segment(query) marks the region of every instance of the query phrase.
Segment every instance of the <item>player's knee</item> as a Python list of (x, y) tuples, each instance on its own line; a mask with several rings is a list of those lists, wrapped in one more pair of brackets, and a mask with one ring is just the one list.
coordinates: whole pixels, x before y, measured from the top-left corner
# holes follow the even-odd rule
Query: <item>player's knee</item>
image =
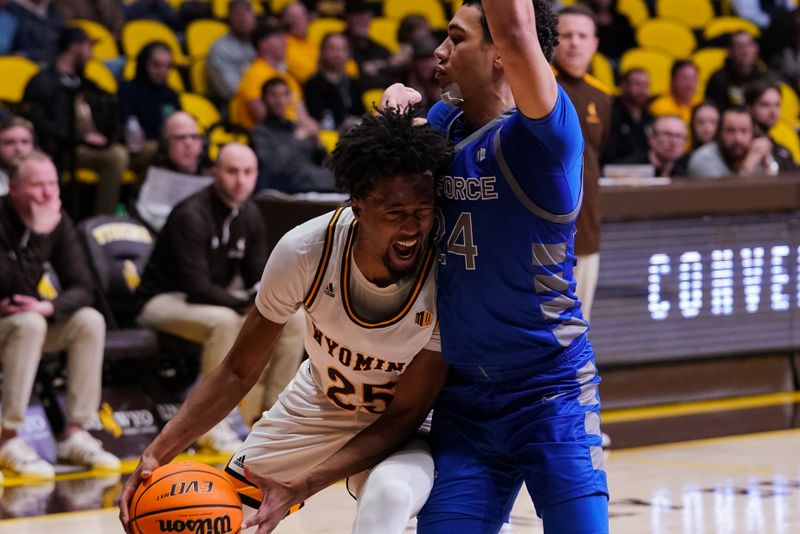
[(11, 322), (14, 329), (22, 333), (27, 337), (39, 338), (44, 339), (47, 331), (47, 321), (42, 315), (36, 312), (22, 312), (8, 316), (7, 320)]
[(376, 507), (380, 510), (391, 510), (410, 509), (413, 503), (414, 494), (411, 488), (405, 483), (398, 481), (391, 481), (375, 486), (367, 486), (362, 497), (363, 502), (362, 505)]
[(227, 331), (231, 331), (238, 332), (243, 322), (243, 317), (235, 311), (229, 308), (223, 307), (219, 307), (210, 319), (209, 323), (212, 330)]

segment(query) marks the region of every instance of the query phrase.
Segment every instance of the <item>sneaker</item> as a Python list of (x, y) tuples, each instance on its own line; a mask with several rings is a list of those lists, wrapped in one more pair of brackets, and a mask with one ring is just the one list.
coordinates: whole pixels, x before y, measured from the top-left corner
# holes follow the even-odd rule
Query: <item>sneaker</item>
[(233, 453), (241, 446), (243, 442), (227, 422), (223, 420), (204, 435), (197, 440), (197, 445), (201, 448), (220, 453)]
[(611, 446), (611, 439), (609, 435), (604, 432), (602, 432), (602, 442), (601, 447), (602, 445), (603, 450), (610, 450)]
[(57, 446), (57, 459), (73, 465), (92, 467), (90, 468), (109, 470), (120, 470), (120, 462), (118, 458), (112, 454), (104, 450), (100, 441), (94, 438), (86, 430), (78, 430), (70, 435), (67, 439), (59, 442)]
[(13, 472), (17, 475), (51, 479), (55, 477), (55, 472), (53, 466), (43, 459), (19, 437), (14, 437), (6, 442), (0, 449), (0, 467)]

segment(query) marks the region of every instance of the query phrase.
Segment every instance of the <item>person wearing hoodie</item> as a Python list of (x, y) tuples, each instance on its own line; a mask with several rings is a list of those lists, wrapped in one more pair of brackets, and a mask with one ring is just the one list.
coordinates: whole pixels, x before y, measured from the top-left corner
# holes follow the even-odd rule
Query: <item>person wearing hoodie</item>
[(59, 35), (66, 25), (65, 18), (56, 5), (50, 0), (15, 0), (9, 7), (9, 13), (17, 20), (17, 26), (12, 45), (13, 53), (22, 55), (35, 62), (42, 64), (52, 62), (57, 54), (56, 46)]

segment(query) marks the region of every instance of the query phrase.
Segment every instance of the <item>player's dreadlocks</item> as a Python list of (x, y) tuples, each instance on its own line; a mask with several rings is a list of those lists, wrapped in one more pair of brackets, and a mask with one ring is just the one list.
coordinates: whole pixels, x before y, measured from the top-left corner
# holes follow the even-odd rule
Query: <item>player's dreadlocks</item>
[[(548, 63), (552, 60), (553, 53), (559, 41), (558, 24), (558, 15), (554, 11), (552, 7), (552, 2), (548, 0), (533, 0), (534, 10), (535, 8), (536, 31), (541, 48)], [(481, 12), (481, 23), (484, 33), (484, 38), (487, 43), (491, 43), (492, 39), (486, 18), (483, 12), (483, 8), (480, 0), (464, 0), (463, 5), (466, 5), (478, 8)]]
[(362, 199), (371, 192), (377, 179), (400, 176), (413, 176), (431, 172), (435, 177), (445, 171), (453, 155), (452, 145), (438, 132), (429, 126), (414, 126), (413, 110), (399, 110), (395, 108), (389, 108), (373, 116), (365, 117), (362, 123), (354, 127), (340, 138), (337, 146), (327, 160), (327, 165), (332, 171), (335, 177), (337, 189), (350, 195), (352, 199)]

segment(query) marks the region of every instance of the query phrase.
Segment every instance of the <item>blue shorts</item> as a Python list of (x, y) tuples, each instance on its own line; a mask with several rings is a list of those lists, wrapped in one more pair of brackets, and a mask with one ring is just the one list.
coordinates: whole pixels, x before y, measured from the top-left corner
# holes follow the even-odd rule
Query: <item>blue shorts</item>
[(570, 500), (593, 495), (608, 495), (601, 443), (598, 385), (600, 381), (591, 345), (586, 341), (562, 354), (557, 361), (544, 369), (472, 368), (454, 367), (442, 394), (436, 405), (429, 439), (436, 470), (433, 490), (419, 517), (419, 533), (425, 533), (425, 524), (433, 524), (444, 518), (470, 517), (500, 524), (507, 519), (522, 482), (526, 483), (539, 516), (545, 516), (547, 508)]

